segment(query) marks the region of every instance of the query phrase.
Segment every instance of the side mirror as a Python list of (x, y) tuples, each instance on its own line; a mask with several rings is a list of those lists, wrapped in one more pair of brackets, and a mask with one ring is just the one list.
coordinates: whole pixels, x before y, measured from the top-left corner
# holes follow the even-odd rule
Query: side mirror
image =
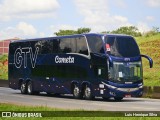
[(152, 58), (148, 57), (150, 56), (145, 55), (141, 55), (141, 57), (143, 57), (147, 59), (148, 59), (150, 66), (151, 69), (153, 66), (153, 62)]

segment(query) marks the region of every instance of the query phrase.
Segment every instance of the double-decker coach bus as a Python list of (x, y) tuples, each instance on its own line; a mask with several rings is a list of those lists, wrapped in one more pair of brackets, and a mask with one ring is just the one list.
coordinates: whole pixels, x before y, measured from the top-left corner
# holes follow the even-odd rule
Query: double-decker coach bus
[(49, 94), (73, 94), (74, 98), (78, 98), (91, 99), (97, 96), (102, 97), (105, 99), (113, 98), (116, 100), (121, 100), (125, 97), (138, 97), (142, 96), (143, 92), (143, 78), (142, 61), (142, 57), (148, 58), (150, 65), (150, 69), (153, 65), (153, 62), (151, 58), (145, 55), (141, 55), (139, 48), (134, 38), (130, 36), (125, 35), (105, 34), (82, 34), (78, 35), (43, 38), (14, 41), (10, 43), (9, 50), (9, 87), (15, 89), (20, 89), (22, 94), (38, 94), (41, 92), (45, 92)]

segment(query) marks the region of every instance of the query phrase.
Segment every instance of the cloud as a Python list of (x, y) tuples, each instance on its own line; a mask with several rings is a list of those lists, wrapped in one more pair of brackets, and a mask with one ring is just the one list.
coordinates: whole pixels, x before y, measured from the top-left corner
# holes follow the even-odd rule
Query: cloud
[(147, 23), (143, 22), (139, 22), (137, 25), (138, 30), (142, 33), (144, 33), (150, 31), (151, 29), (148, 25)]
[(13, 38), (17, 37), (22, 39), (35, 37), (39, 35), (42, 35), (42, 33), (38, 33), (36, 29), (30, 24), (23, 22), (21, 22), (14, 27), (8, 27), (5, 29), (0, 31), (0, 40)]
[(37, 18), (48, 17), (55, 16), (56, 11), (60, 6), (57, 0), (37, 0), (39, 1), (33, 0), (2, 0), (2, 2), (0, 4), (0, 15), (1, 13), (0, 20), (1, 20), (5, 21), (10, 20), (14, 18)]
[(147, 0), (147, 2), (148, 6), (153, 7), (160, 7), (160, 0)]
[(30, 35), (32, 36), (36, 35), (37, 32), (35, 28), (31, 25), (24, 22), (20, 22), (17, 26), (17, 28), (20, 32), (21, 30), (25, 36)]
[(75, 0), (75, 4), (77, 7), (78, 12), (83, 16), (84, 16), (84, 20), (83, 22), (86, 26), (91, 28), (93, 32), (100, 32), (109, 30), (113, 30), (114, 29), (122, 26), (126, 26), (131, 25), (128, 21), (128, 18), (120, 15), (110, 15), (109, 10), (109, 5), (108, 0), (98, 0), (100, 1), (94, 0)]
[(126, 8), (127, 6), (127, 5), (124, 0), (112, 0), (112, 1), (116, 7), (122, 8)]
[(154, 16), (146, 16), (146, 20), (150, 22), (153, 22), (155, 20)]

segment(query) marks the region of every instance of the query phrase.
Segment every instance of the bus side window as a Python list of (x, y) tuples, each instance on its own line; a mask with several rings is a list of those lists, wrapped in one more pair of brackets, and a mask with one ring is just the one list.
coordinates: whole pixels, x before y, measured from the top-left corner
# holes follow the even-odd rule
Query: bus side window
[(93, 53), (104, 53), (104, 50), (102, 38), (97, 36), (87, 36), (87, 40), (91, 51)]
[(70, 39), (68, 38), (62, 38), (60, 41), (60, 49), (61, 53), (70, 53), (71, 51), (71, 49), (70, 46), (71, 48), (70, 43)]
[(61, 53), (75, 53), (76, 51), (76, 39), (74, 38), (62, 38), (60, 41), (60, 49)]
[(54, 39), (53, 42), (53, 49), (52, 53), (59, 53), (60, 45), (58, 44), (60, 44), (58, 39)]
[(70, 38), (70, 43), (71, 47), (69, 48), (71, 48), (71, 52), (74, 53), (76, 53), (77, 46), (76, 42), (77, 44), (76, 39), (77, 38)]
[(51, 40), (42, 40), (41, 45), (42, 43), (42, 47), (41, 54), (48, 54), (52, 53), (53, 43)]
[[(38, 46), (39, 50), (38, 54), (41, 54), (41, 41), (36, 41), (35, 43), (35, 47), (33, 48), (37, 48)], [(32, 43), (31, 46), (33, 46)]]
[(86, 41), (84, 37), (79, 37), (81, 38), (77, 38), (77, 53), (84, 54), (84, 55), (88, 55), (88, 49)]

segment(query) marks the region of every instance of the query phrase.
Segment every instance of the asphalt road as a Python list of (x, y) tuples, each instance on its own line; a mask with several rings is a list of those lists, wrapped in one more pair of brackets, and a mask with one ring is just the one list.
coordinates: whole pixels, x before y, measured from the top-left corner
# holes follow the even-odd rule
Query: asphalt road
[(73, 97), (68, 95), (58, 97), (48, 96), (44, 93), (43, 93), (39, 95), (22, 95), (19, 90), (13, 90), (9, 88), (1, 87), (0, 88), (0, 103), (12, 103), (20, 105), (40, 106), (44, 106), (57, 108), (72, 109), (94, 110), (116, 111), (160, 111), (160, 100), (158, 99), (137, 98), (125, 98), (120, 102), (115, 102), (114, 100), (104, 101), (104, 100), (100, 98), (96, 98), (96, 99), (92, 101), (86, 100), (81, 100), (73, 99)]

